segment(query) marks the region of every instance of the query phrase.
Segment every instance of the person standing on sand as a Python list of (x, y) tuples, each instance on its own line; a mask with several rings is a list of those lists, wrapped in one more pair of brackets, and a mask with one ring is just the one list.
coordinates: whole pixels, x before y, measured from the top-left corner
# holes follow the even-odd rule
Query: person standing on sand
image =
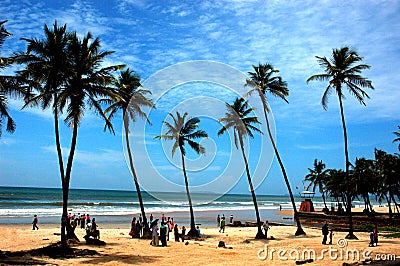
[(38, 218), (36, 214), (34, 216), (33, 223), (32, 221), (33, 226), (32, 230), (38, 229), (37, 230), (40, 228), (37, 226), (38, 222)]
[(82, 214), (81, 217), (81, 226), (80, 227), (81, 229), (85, 229), (86, 218), (85, 214)]
[(218, 213), (217, 218), (217, 227), (220, 227), (220, 216)]
[(154, 246), (158, 246), (158, 240), (159, 242), (158, 237), (158, 221), (156, 220), (155, 219), (154, 224), (151, 229), (152, 231), (152, 245)]
[(263, 223), (263, 227), (265, 234), (265, 239), (269, 238), (267, 237), (268, 233), (269, 228), (270, 229), (268, 220), (267, 220)]
[(333, 237), (334, 233), (333, 235), (333, 231), (331, 228), (330, 232), (329, 237), (330, 242), (329, 240), (329, 245), (332, 245)]
[(326, 245), (327, 237), (329, 233), (329, 231), (328, 222), (326, 221), (322, 228), (323, 239), (322, 244), (325, 245)]
[(219, 230), (220, 234), (222, 230), (222, 233), (224, 233), (225, 227), (225, 219), (224, 214), (221, 218), (220, 223), (220, 228)]
[(182, 230), (181, 237), (183, 243), (185, 239), (185, 234), (186, 230), (185, 226), (182, 226)]
[(162, 245), (162, 247), (168, 246), (167, 245), (167, 232), (168, 228), (167, 230), (168, 225), (166, 225), (164, 221), (161, 222), (160, 231), (160, 237)]
[(230, 224), (234, 223), (233, 222), (233, 215), (231, 213), (230, 218)]
[(374, 237), (373, 235), (375, 245), (378, 246), (378, 234), (379, 232), (376, 224), (373, 230), (373, 233)]
[(179, 231), (178, 226), (176, 223), (174, 226), (174, 233), (175, 241), (178, 242), (179, 242)]
[(369, 247), (374, 247), (374, 233), (372, 230), (370, 233), (370, 240)]

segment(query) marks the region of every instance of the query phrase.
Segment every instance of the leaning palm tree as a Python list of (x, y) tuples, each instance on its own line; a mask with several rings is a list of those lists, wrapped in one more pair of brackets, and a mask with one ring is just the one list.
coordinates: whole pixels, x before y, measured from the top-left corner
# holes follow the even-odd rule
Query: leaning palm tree
[(307, 190), (311, 188), (312, 185), (313, 189), (313, 193), (318, 185), (319, 191), (321, 193), (325, 208), (325, 210), (328, 210), (326, 203), (324, 187), (325, 182), (325, 178), (327, 174), (328, 170), (325, 169), (326, 165), (322, 162), (322, 160), (318, 161), (316, 158), (314, 161), (314, 168), (308, 168), (309, 172), (310, 173), (305, 176), (305, 181), (309, 181), (310, 183), (307, 188)]
[(222, 135), (226, 131), (232, 128), (233, 129), (235, 145), (238, 150), (240, 146), (245, 165), (246, 171), (247, 176), (250, 189), (256, 214), (257, 224), (258, 230), (255, 238), (258, 239), (266, 238), (261, 229), (261, 222), (258, 207), (257, 201), (253, 186), (248, 163), (245, 152), (243, 139), (247, 136), (253, 138), (254, 136), (252, 131), (263, 133), (253, 124), (260, 124), (256, 116), (249, 116), (254, 109), (249, 107), (247, 101), (242, 98), (237, 98), (232, 105), (227, 103), (226, 102), (227, 111), (224, 117), (219, 119), (219, 122), (224, 124), (222, 128), (218, 131), (218, 135)]
[(248, 72), (250, 78), (246, 80), (245, 86), (249, 86), (253, 88), (245, 95), (250, 95), (255, 92), (257, 93), (262, 103), (268, 134), (276, 156), (282, 172), (289, 194), (291, 201), (294, 213), (294, 219), (296, 220), (297, 228), (295, 235), (304, 235), (306, 234), (302, 228), (295, 203), (294, 197), (292, 192), (287, 174), (281, 158), (271, 131), (270, 124), (268, 117), (268, 113), (271, 111), (268, 105), (268, 101), (266, 96), (267, 92), (287, 102), (286, 95), (287, 97), (289, 93), (286, 82), (284, 82), (280, 76), (275, 75), (280, 71), (275, 69), (271, 64), (260, 64), (257, 66), (253, 66), (255, 72)]
[[(8, 75), (0, 75), (0, 136), (1, 138), (3, 125), (6, 119), (6, 131), (10, 133), (14, 132), (16, 128), (15, 122), (9, 113), (8, 108), (8, 96), (17, 98), (27, 96), (27, 92), (24, 88), (20, 86), (16, 77)], [(0, 51), (3, 44), (7, 37), (12, 35), (5, 29), (4, 24), (8, 21), (0, 21)], [(12, 58), (6, 57), (2, 57), (0, 54), (0, 71), (11, 65), (13, 61)]]
[[(359, 75), (362, 71), (371, 67), (365, 64), (357, 64), (363, 60), (363, 58), (356, 51), (348, 47), (344, 47), (339, 49), (333, 49), (332, 53), (332, 57), (330, 60), (325, 57), (316, 56), (320, 66), (324, 68), (325, 73), (313, 75), (307, 79), (307, 83), (311, 81), (328, 81), (329, 83), (322, 97), (322, 105), (325, 110), (327, 110), (328, 97), (333, 91), (338, 95), (339, 102), (344, 139), (345, 165), (345, 173), (348, 177), (350, 164), (348, 152), (347, 133), (344, 114), (343, 104), (344, 94), (343, 89), (344, 85), (348, 89), (350, 94), (354, 95), (357, 100), (363, 105), (365, 105), (364, 99), (369, 97), (367, 93), (361, 88), (367, 88), (374, 89), (371, 81)], [(351, 208), (351, 202), (347, 202), (347, 212), (349, 216), (349, 234), (345, 237), (351, 239), (356, 238), (353, 231), (353, 226)]]
[(150, 123), (147, 114), (142, 109), (143, 105), (145, 107), (154, 108), (155, 106), (152, 100), (147, 96), (152, 94), (150, 91), (141, 88), (140, 77), (128, 68), (124, 71), (121, 71), (119, 77), (114, 83), (118, 97), (113, 97), (105, 101), (110, 103), (110, 106), (104, 112), (108, 115), (108, 119), (111, 120), (117, 112), (118, 110), (122, 110), (124, 117), (124, 122), (125, 138), (130, 167), (133, 177), (143, 219), (145, 236), (146, 236), (149, 231), (149, 227), (146, 216), (140, 187), (133, 161), (133, 157), (130, 144), (129, 137), (130, 132), (129, 127), (130, 121), (135, 122), (137, 116), (145, 119)]
[(169, 114), (173, 120), (173, 124), (166, 121), (164, 123), (168, 130), (162, 135), (156, 136), (155, 139), (171, 140), (175, 141), (172, 150), (172, 156), (174, 156), (176, 149), (179, 148), (181, 155), (182, 167), (183, 171), (186, 190), (190, 211), (190, 229), (187, 235), (193, 237), (197, 235), (197, 233), (195, 225), (195, 221), (192, 203), (189, 188), (185, 165), (185, 158), (186, 152), (184, 148), (186, 141), (192, 149), (198, 154), (205, 154), (205, 148), (193, 140), (201, 138), (208, 137), (208, 134), (203, 130), (198, 130), (200, 119), (196, 117), (185, 120), (189, 113), (185, 112), (182, 117), (178, 111), (175, 118), (170, 112)]
[(399, 142), (398, 148), (400, 152), (400, 126), (398, 126), (399, 131), (397, 132), (393, 132), (396, 136), (397, 137), (393, 140), (393, 144), (395, 142)]

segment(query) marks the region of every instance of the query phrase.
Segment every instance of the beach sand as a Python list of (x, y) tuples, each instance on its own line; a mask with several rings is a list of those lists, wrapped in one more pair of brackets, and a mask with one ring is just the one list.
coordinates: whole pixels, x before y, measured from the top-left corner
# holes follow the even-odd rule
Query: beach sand
[[(98, 251), (100, 255), (82, 258), (54, 259), (46, 257), (35, 258), (51, 264), (64, 265), (76, 265), (80, 264), (93, 265), (128, 265), (135, 264), (158, 265), (287, 265), (295, 265), (296, 252), (300, 253), (299, 260), (307, 259), (307, 253), (305, 258), (300, 257), (303, 251), (313, 249), (317, 256), (316, 262), (304, 265), (341, 265), (345, 262), (350, 262), (354, 261), (350, 252), (350, 258), (346, 260), (346, 251), (357, 249), (360, 253), (360, 260), (363, 260), (362, 251), (371, 250), (370, 257), (374, 257), (376, 253), (383, 254), (395, 254), (400, 257), (400, 239), (388, 239), (380, 236), (379, 247), (368, 247), (369, 239), (369, 233), (356, 232), (359, 240), (350, 240), (346, 242), (346, 247), (340, 248), (336, 245), (337, 240), (345, 237), (346, 232), (334, 232), (333, 245), (322, 245), (321, 229), (305, 227), (306, 236), (294, 236), (297, 227), (291, 226), (271, 226), (268, 236), (273, 236), (276, 240), (254, 240), (257, 228), (251, 227), (226, 227), (225, 233), (219, 233), (217, 227), (209, 227), (201, 228), (202, 234), (207, 238), (203, 241), (189, 240), (187, 245), (181, 242), (168, 241), (168, 247), (156, 247), (150, 246), (150, 240), (133, 239), (128, 235), (129, 226), (116, 228), (111, 224), (103, 225), (99, 222), (102, 240), (106, 242), (107, 246), (88, 246), (83, 239), (84, 229), (76, 229), (76, 233), (81, 242), (74, 247), (82, 249), (90, 249)], [(39, 225), (40, 229), (36, 231), (32, 230), (31, 225), (0, 225), (0, 251), (20, 251), (43, 247), (60, 240), (60, 235), (54, 235), (60, 231), (58, 225)], [(329, 252), (325, 251), (323, 260), (319, 259), (323, 249), (337, 249), (331, 253), (339, 258), (331, 259)], [(217, 248), (218, 241), (224, 241), (228, 248)], [(259, 252), (267, 249), (268, 256), (265, 260), (259, 259), (258, 254), (265, 257), (265, 252)], [(279, 248), (287, 252), (281, 254), (282, 259), (278, 258)], [(339, 257), (342, 251), (343, 258)], [(169, 238), (173, 239), (173, 233)], [(270, 257), (272, 251), (273, 258)]]

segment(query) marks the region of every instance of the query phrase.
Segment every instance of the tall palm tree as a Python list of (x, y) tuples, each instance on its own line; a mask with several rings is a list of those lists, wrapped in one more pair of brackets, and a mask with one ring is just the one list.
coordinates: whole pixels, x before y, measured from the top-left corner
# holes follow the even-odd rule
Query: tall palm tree
[(253, 88), (245, 95), (250, 95), (255, 92), (258, 94), (262, 103), (268, 134), (283, 175), (289, 194), (291, 201), (294, 213), (294, 219), (296, 220), (297, 228), (295, 235), (304, 235), (306, 234), (302, 228), (295, 203), (294, 197), (291, 189), (288, 177), (276, 144), (271, 131), (270, 124), (267, 113), (269, 113), (270, 109), (268, 105), (268, 101), (266, 96), (267, 92), (271, 93), (272, 95), (282, 99), (286, 102), (288, 102), (286, 98), (289, 94), (289, 91), (287, 87), (287, 83), (283, 81), (281, 77), (276, 75), (279, 71), (273, 68), (272, 64), (260, 64), (257, 66), (253, 66), (255, 72), (248, 72), (250, 78), (246, 80), (245, 86), (249, 86)]
[[(56, 143), (63, 194), (63, 210), (61, 222), (61, 241), (63, 245), (67, 245), (66, 239), (74, 236), (67, 221), (69, 188), (73, 161), (75, 152), (79, 126), (85, 109), (94, 109), (106, 122), (108, 128), (113, 132), (112, 124), (103, 112), (98, 99), (108, 97), (115, 97), (116, 95), (110, 85), (114, 79), (112, 72), (124, 66), (112, 66), (105, 68), (101, 68), (101, 64), (105, 57), (113, 52), (99, 52), (100, 42), (98, 38), (92, 41), (92, 37), (89, 32), (81, 41), (75, 33), (67, 32), (66, 25), (58, 27), (56, 21), (52, 31), (45, 25), (45, 40), (31, 39), (24, 39), (28, 44), (27, 53), (16, 55), (16, 62), (27, 65), (19, 74), (28, 81), (30, 86), (34, 86), (37, 91), (36, 95), (27, 100), (26, 106), (30, 105), (39, 106), (43, 109), (52, 108), (54, 119)], [(59, 115), (66, 109), (65, 123), (72, 127), (72, 138), (66, 168), (64, 167), (59, 130)], [(67, 228), (67, 235), (64, 234)]]
[(112, 97), (110, 100), (110, 105), (104, 112), (108, 115), (108, 119), (111, 120), (117, 112), (118, 110), (122, 110), (124, 117), (125, 140), (126, 142), (130, 168), (133, 175), (134, 181), (143, 219), (145, 236), (146, 236), (149, 231), (149, 227), (146, 216), (141, 192), (139, 183), (133, 161), (133, 157), (129, 137), (129, 124), (131, 120), (135, 122), (137, 116), (144, 118), (150, 123), (146, 113), (142, 109), (143, 106), (153, 108), (155, 107), (153, 101), (147, 96), (152, 94), (149, 90), (141, 89), (140, 77), (128, 68), (124, 71), (121, 71), (117, 81), (114, 84), (118, 97)]
[[(6, 132), (12, 133), (15, 131), (16, 127), (15, 121), (14, 121), (9, 113), (8, 108), (8, 96), (18, 98), (27, 96), (27, 92), (24, 88), (20, 86), (16, 77), (8, 75), (0, 75), (0, 136), (1, 138), (3, 125), (6, 119)], [(0, 21), (0, 52), (2, 47), (2, 46), (7, 37), (12, 35), (5, 29), (4, 24), (8, 21)], [(0, 71), (11, 65), (13, 62), (12, 58), (6, 57), (2, 57), (0, 54)]]
[(239, 145), (240, 146), (246, 169), (246, 172), (256, 214), (257, 224), (258, 230), (256, 235), (256, 239), (266, 238), (261, 229), (261, 222), (258, 207), (257, 201), (253, 186), (248, 163), (245, 152), (243, 139), (247, 136), (253, 138), (254, 136), (252, 131), (263, 133), (253, 124), (260, 124), (256, 116), (249, 116), (254, 109), (248, 106), (248, 102), (241, 98), (237, 98), (232, 105), (227, 103), (226, 104), (227, 111), (224, 117), (219, 119), (219, 122), (224, 124), (222, 128), (218, 131), (218, 135), (222, 135), (226, 131), (232, 128), (234, 133), (234, 139), (236, 148), (239, 149)]
[(393, 144), (395, 142), (399, 142), (398, 148), (400, 152), (400, 126), (398, 126), (399, 131), (397, 132), (393, 132), (396, 136), (397, 137), (393, 140)]
[[(344, 94), (343, 89), (344, 85), (348, 89), (350, 94), (354, 95), (357, 100), (363, 105), (365, 105), (364, 99), (369, 97), (367, 93), (361, 88), (367, 88), (374, 89), (371, 81), (359, 75), (362, 71), (371, 67), (365, 64), (357, 64), (363, 60), (363, 58), (356, 51), (348, 47), (344, 47), (339, 49), (333, 49), (332, 53), (332, 57), (330, 60), (325, 57), (316, 56), (320, 66), (325, 69), (325, 73), (313, 75), (307, 79), (307, 83), (311, 81), (328, 81), (329, 83), (322, 97), (322, 105), (325, 110), (327, 109), (328, 97), (333, 91), (338, 95), (344, 138), (345, 164), (345, 172), (348, 177), (350, 164), (348, 152), (347, 133), (344, 114), (343, 104)], [(349, 234), (345, 237), (351, 239), (356, 238), (353, 232), (353, 226), (351, 210), (351, 202), (347, 202), (347, 212), (349, 216)]]
[[(75, 32), (68, 47), (68, 53), (71, 71), (67, 78), (67, 82), (62, 88), (57, 98), (56, 106), (62, 110), (67, 107), (66, 117), (63, 121), (72, 128), (72, 136), (70, 148), (65, 171), (65, 177), (62, 184), (63, 188), (63, 209), (62, 220), (65, 221), (67, 216), (69, 189), (72, 167), (76, 148), (78, 133), (78, 129), (86, 109), (92, 109), (106, 122), (106, 126), (113, 134), (114, 132), (112, 124), (104, 113), (98, 99), (109, 97), (118, 97), (111, 86), (114, 79), (113, 72), (123, 68), (123, 65), (117, 65), (101, 68), (102, 61), (113, 52), (109, 51), (100, 51), (100, 42), (99, 38), (93, 38), (90, 32), (80, 40)], [(62, 227), (66, 226), (63, 222)]]
[[(68, 51), (68, 45), (70, 44), (73, 34), (67, 31), (66, 25), (59, 27), (56, 20), (51, 30), (46, 24), (44, 28), (45, 39), (32, 39), (22, 38), (28, 44), (26, 53), (17, 53), (14, 60), (20, 64), (26, 64), (25, 69), (19, 71), (19, 76), (25, 80), (31, 88), (36, 89), (36, 95), (26, 100), (25, 106), (32, 106), (39, 107), (43, 110), (51, 108), (53, 113), (54, 127), (56, 147), (59, 165), (59, 170), (63, 188), (65, 183), (65, 172), (60, 139), (59, 124), (59, 116), (62, 111), (56, 104), (58, 96), (62, 88), (67, 83), (67, 77), (71, 72)], [(66, 245), (65, 230), (65, 222), (61, 229), (61, 242)]]
[(185, 163), (185, 157), (186, 153), (185, 148), (185, 143), (188, 143), (191, 148), (198, 154), (205, 154), (205, 148), (193, 140), (201, 138), (208, 137), (208, 134), (203, 130), (198, 130), (200, 119), (196, 117), (185, 120), (189, 113), (185, 112), (182, 116), (179, 112), (176, 112), (176, 118), (171, 113), (169, 114), (173, 120), (173, 124), (166, 121), (163, 121), (168, 130), (162, 135), (156, 136), (155, 139), (171, 140), (175, 141), (172, 150), (172, 156), (174, 156), (176, 149), (179, 148), (181, 155), (182, 167), (183, 171), (186, 190), (190, 211), (190, 216), (191, 220), (190, 225), (190, 229), (187, 235), (190, 236), (196, 236), (197, 234), (193, 209), (192, 203), (189, 190), (188, 180), (186, 172)]
[(326, 203), (324, 187), (326, 175), (328, 171), (328, 170), (325, 169), (326, 165), (322, 162), (322, 160), (318, 161), (316, 158), (314, 161), (314, 169), (308, 168), (309, 172), (310, 173), (305, 176), (305, 181), (309, 181), (310, 183), (307, 188), (308, 191), (312, 185), (313, 187), (313, 192), (315, 192), (317, 185), (322, 196), (324, 204), (326, 210), (328, 210)]

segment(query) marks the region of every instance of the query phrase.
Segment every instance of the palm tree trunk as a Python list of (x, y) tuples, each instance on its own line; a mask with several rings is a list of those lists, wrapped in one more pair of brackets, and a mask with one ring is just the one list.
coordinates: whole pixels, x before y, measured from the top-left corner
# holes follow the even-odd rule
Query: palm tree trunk
[[(62, 188), (64, 188), (65, 176), (64, 173), (64, 167), (62, 153), (60, 139), (59, 128), (58, 113), (56, 109), (54, 109), (54, 126), (56, 142), (56, 146), (59, 164), (60, 176), (61, 178)], [(64, 208), (64, 200), (65, 196), (67, 198), (66, 203), (68, 200), (68, 194), (64, 196), (64, 189), (63, 190), (63, 210), (61, 220), (61, 242), (64, 247), (68, 246), (67, 245), (65, 234), (65, 228), (66, 224), (65, 223), (67, 219), (67, 208)], [(54, 101), (56, 101), (56, 95), (55, 97)]]
[(190, 225), (190, 229), (188, 233), (186, 234), (189, 236), (196, 237), (197, 235), (197, 230), (196, 230), (194, 214), (191, 198), (190, 194), (189, 189), (188, 181), (186, 172), (185, 165), (184, 157), (182, 148), (180, 148), (182, 164), (183, 171), (185, 183), (186, 192), (187, 194), (190, 211), (190, 220), (191, 218)]
[[(345, 160), (345, 168), (346, 180), (349, 180), (349, 163), (350, 165), (349, 159), (348, 150), (347, 131), (345, 121), (343, 105), (342, 98), (342, 97), (339, 93), (338, 99), (339, 97), (340, 110), (341, 114), (341, 118), (343, 130), (344, 140)], [(352, 203), (351, 196), (348, 195), (346, 196), (347, 200), (347, 206), (346, 211), (348, 215), (349, 219), (349, 232), (347, 236), (345, 237), (348, 239), (358, 239), (354, 234), (353, 222), (352, 215)], [(338, 91), (341, 91), (339, 86)]]
[(256, 214), (257, 226), (258, 230), (255, 238), (258, 239), (263, 239), (266, 237), (265, 236), (261, 229), (261, 221), (260, 217), (259, 212), (257, 201), (252, 182), (248, 165), (248, 162), (245, 154), (243, 141), (241, 136), (239, 136), (240, 145), (244, 161), (245, 162), (246, 172), (251, 193)]
[(320, 193), (322, 194), (322, 198), (324, 203), (325, 209), (329, 209), (328, 208), (326, 204), (325, 193), (324, 192)]
[(266, 105), (266, 101), (265, 97), (259, 89), (259, 95), (263, 104), (264, 114), (269, 137), (279, 164), (286, 184), (290, 197), (294, 213), (294, 218), (296, 222), (297, 226), (297, 229), (295, 233), (296, 236), (301, 235), (306, 235), (305, 231), (302, 228), (300, 221), (292, 192), (288, 178), (282, 161), (281, 159), (271, 132), (270, 126), (267, 114), (268, 107)]
[[(76, 120), (75, 118), (73, 125), (73, 128), (71, 144), (70, 151), (68, 158), (64, 181), (62, 184), (63, 194), (63, 207), (62, 222), (62, 226), (65, 233), (65, 227), (67, 230), (67, 237), (65, 237), (65, 241), (67, 240), (66, 239), (69, 235), (68, 228), (69, 222), (67, 218), (68, 206), (69, 188), (72, 169), (73, 160), (75, 152), (77, 139), (78, 131), (78, 124)], [(63, 245), (63, 246), (68, 244), (66, 242), (61, 244)]]
[(391, 207), (391, 202), (390, 197), (386, 196), (388, 195), (386, 193), (385, 195), (388, 205), (389, 214), (389, 218), (392, 218), (393, 216), (392, 208)]
[(144, 228), (143, 232), (144, 232), (143, 236), (144, 238), (149, 237), (151, 237), (150, 231), (145, 212), (142, 196), (140, 189), (140, 188), (133, 162), (133, 158), (130, 147), (129, 136), (129, 124), (126, 120), (125, 123), (125, 136), (130, 166), (134, 178), (134, 182), (137, 193), (141, 211), (143, 219)]

